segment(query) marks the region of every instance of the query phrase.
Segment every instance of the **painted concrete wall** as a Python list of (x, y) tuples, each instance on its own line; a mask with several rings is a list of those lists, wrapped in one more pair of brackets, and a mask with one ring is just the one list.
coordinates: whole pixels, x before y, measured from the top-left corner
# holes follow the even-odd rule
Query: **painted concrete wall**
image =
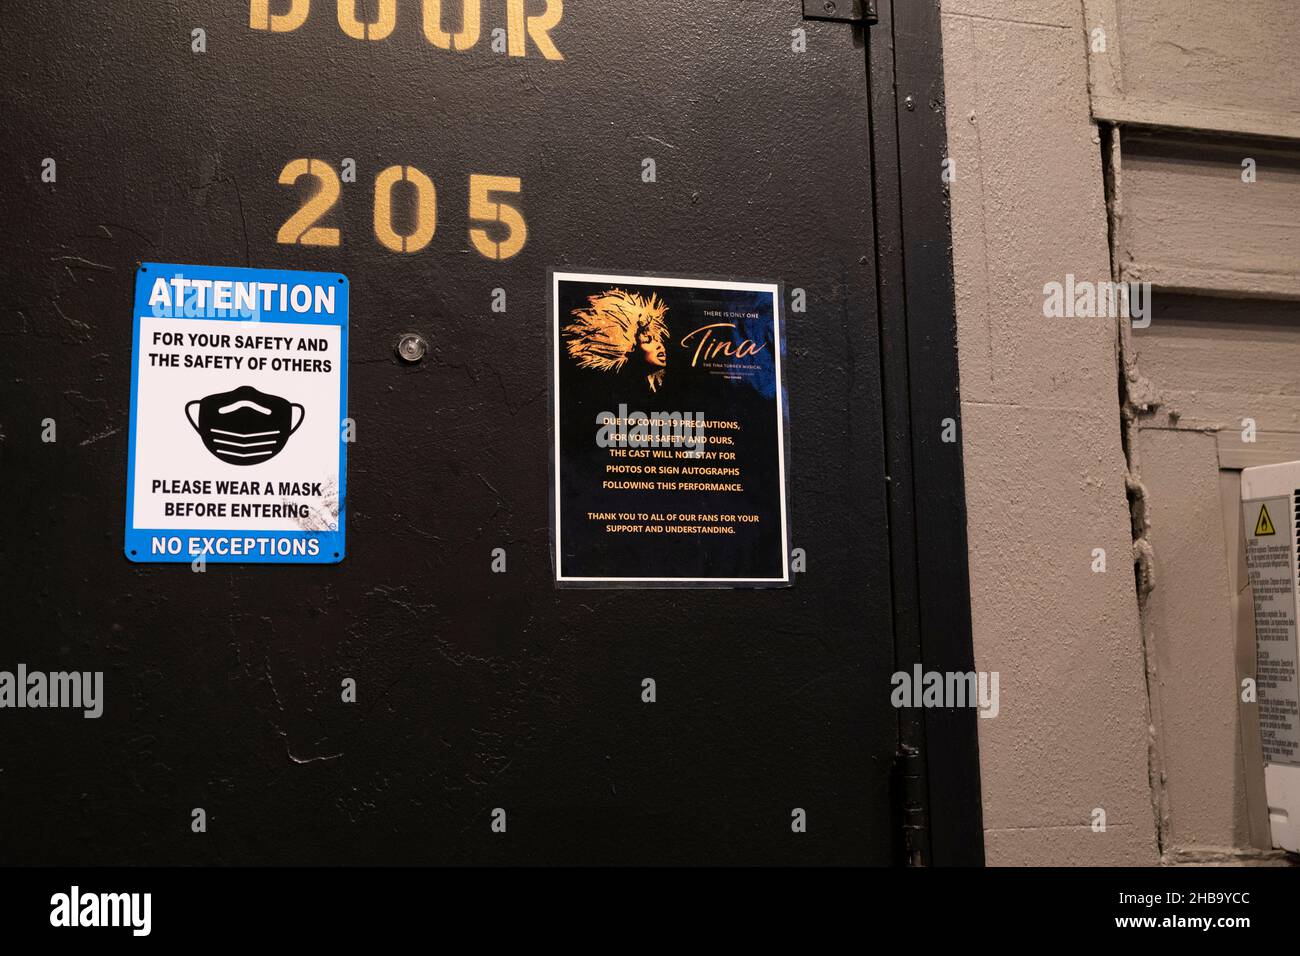
[[(1240, 467), (1300, 458), (1300, 261), (1295, 254), (1300, 213), (1300, 84), (1293, 63), (1300, 27), (1293, 0), (1247, 0), (1227, 7), (1184, 0), (942, 0), (949, 150), (958, 171), (951, 189), (976, 664), (1001, 673), (1001, 715), (979, 723), (988, 863), (997, 864), (1270, 862), (1256, 714), (1238, 703), (1240, 679), (1253, 673), (1253, 634), (1238, 512)], [(1114, 319), (1045, 319), (1042, 288), (1071, 274), (1078, 280), (1140, 279), (1154, 283), (1155, 316), (1149, 329), (1127, 329)], [(1140, 538), (1146, 586), (1139, 595), (1131, 566), (1135, 532)], [(1259, 441), (1244, 446), (1239, 437), (1244, 417), (1257, 422)], [(1087, 826), (1094, 807), (1107, 811), (1104, 835)], [(1240, 178), (1246, 156), (1259, 165), (1254, 183)], [(1090, 568), (1097, 547), (1108, 555), (1104, 574)], [(1098, 121), (1115, 128), (1104, 152)]]
[[(1166, 858), (1190, 862), (1226, 852), (1269, 847), (1257, 710), (1238, 705), (1240, 677), (1254, 675), (1254, 640), (1240, 523), (1240, 467), (1296, 459), (1300, 454), (1300, 303), (1158, 293), (1151, 327), (1133, 331), (1133, 360), (1147, 384), (1153, 407), (1138, 418), (1139, 474), (1145, 493), (1156, 585), (1146, 599), (1145, 625), (1160, 776), (1156, 791)], [(1253, 419), (1260, 440), (1243, 443), (1242, 419)]]
[[(1300, 17), (1292, 0), (1248, 0), (1223, 8), (1179, 0), (1084, 0), (1088, 27), (1104, 23), (1109, 35), (1105, 50), (1090, 45), (1093, 116), (1119, 123), (1109, 152), (1114, 269), (1122, 279), (1151, 282), (1155, 312), (1148, 328), (1135, 327), (1123, 334), (1124, 397), (1133, 422), (1128, 449), (1130, 485), (1138, 490), (1140, 529), (1153, 587), (1139, 595), (1153, 732), (1152, 781), (1161, 856), (1167, 863), (1281, 862), (1269, 849), (1257, 707), (1239, 702), (1241, 678), (1254, 675), (1254, 635), (1239, 508), (1241, 466), (1295, 460), (1300, 443), (1295, 360), (1300, 347), (1300, 258), (1295, 254), (1300, 210), (1300, 88), (1291, 53), (1300, 41)], [(1241, 441), (1246, 419), (1255, 423), (1250, 442)]]
[(1193, 0), (1082, 0), (1089, 30), (1102, 28), (1107, 42), (1091, 50), (1093, 117), (1121, 123), (1153, 125), (1278, 137), (1295, 137), (1300, 131), (1300, 78), (1294, 68), (1295, 47), (1300, 40), (1300, 15), (1293, 0), (1235, 0), (1210, 4)]
[[(1080, 0), (942, 0), (948, 144), (958, 174), (951, 186), (975, 655), (978, 668), (1001, 673), (1001, 713), (979, 723), (987, 856), (989, 864), (1150, 864), (1158, 861), (1148, 770), (1148, 707), (1134, 582), (1117, 379), (1117, 336), (1111, 319), (1044, 319), (1043, 285), (1068, 275), (1104, 282), (1111, 272), (1100, 138), (1090, 116), (1086, 37)], [(1107, 552), (1107, 572), (1091, 571), (1096, 547)], [(1090, 826), (1095, 807), (1106, 811), (1105, 833)]]
[[(1300, 222), (1300, 150), (1275, 141), (1229, 136), (1122, 128), (1120, 140), (1116, 262), (1124, 278), (1149, 281), (1162, 290), (1240, 296), (1300, 299), (1300, 255), (1296, 225)], [(1248, 171), (1254, 181), (1242, 181)]]

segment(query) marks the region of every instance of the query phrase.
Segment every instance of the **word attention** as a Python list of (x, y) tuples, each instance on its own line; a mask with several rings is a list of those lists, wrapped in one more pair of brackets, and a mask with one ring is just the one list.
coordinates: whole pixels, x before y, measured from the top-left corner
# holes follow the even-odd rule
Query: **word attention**
[(247, 317), (259, 314), (260, 309), (331, 314), (335, 313), (335, 286), (256, 282), (213, 280), (190, 278), (178, 274), (170, 278), (158, 277), (154, 282), (148, 303), (155, 317), (238, 316)]

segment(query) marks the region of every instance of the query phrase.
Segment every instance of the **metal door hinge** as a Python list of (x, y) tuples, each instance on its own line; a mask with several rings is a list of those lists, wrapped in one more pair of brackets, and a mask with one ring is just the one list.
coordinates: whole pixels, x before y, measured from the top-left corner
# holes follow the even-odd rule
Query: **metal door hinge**
[(877, 23), (878, 19), (875, 0), (803, 0), (803, 19), (858, 23), (869, 25)]
[(925, 761), (919, 749), (900, 741), (893, 763), (891, 785), (892, 815), (899, 839), (896, 849), (898, 855), (897, 864), (918, 868), (928, 865), (929, 826), (925, 780)]

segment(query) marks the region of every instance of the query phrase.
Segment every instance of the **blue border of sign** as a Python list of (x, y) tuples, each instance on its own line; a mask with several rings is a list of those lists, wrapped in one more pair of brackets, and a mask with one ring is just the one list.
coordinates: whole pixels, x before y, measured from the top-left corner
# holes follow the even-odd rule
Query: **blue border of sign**
[[(189, 552), (190, 539), (209, 539), (214, 547), (217, 542), (252, 539), (318, 540), (318, 554), (294, 555), (222, 554), (212, 550), (204, 551), (204, 562), (219, 563), (334, 564), (345, 558), (346, 484), (346, 444), (342, 434), (342, 422), (347, 416), (349, 287), (347, 277), (338, 273), (146, 262), (138, 266), (134, 299), (129, 438), (124, 555), (135, 563), (190, 563), (197, 557)], [(259, 530), (175, 529), (137, 528), (133, 526), (137, 431), (136, 427), (140, 345), (140, 318), (154, 311), (148, 304), (153, 281), (158, 276), (178, 273), (188, 278), (306, 284), (338, 283), (341, 289), (340, 305), (333, 316), (268, 310), (243, 321), (330, 325), (340, 326), (341, 377), (340, 381), (339, 510), (336, 531), (315, 532), (298, 530), (270, 531)], [(173, 554), (153, 554), (151, 544), (154, 537), (182, 538), (181, 552)], [(195, 315), (167, 315), (177, 320), (198, 319), (240, 320), (239, 316), (208, 308)]]

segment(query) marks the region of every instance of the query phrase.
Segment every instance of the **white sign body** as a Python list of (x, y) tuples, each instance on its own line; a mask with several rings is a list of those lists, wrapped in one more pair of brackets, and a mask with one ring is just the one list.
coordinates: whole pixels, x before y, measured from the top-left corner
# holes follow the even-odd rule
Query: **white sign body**
[(1297, 647), (1297, 618), (1300, 605), (1300, 552), (1297, 548), (1300, 525), (1300, 461), (1244, 468), (1241, 474), (1242, 516), (1248, 572), (1252, 590), (1256, 643), (1256, 696), (1271, 834), (1274, 846), (1300, 852), (1300, 684), (1296, 681), (1300, 651)]
[(136, 562), (336, 563), (345, 554), (346, 446), (352, 434), (346, 415), (348, 284), (344, 276), (328, 273), (143, 263), (137, 274), (135, 308), (125, 554)]

